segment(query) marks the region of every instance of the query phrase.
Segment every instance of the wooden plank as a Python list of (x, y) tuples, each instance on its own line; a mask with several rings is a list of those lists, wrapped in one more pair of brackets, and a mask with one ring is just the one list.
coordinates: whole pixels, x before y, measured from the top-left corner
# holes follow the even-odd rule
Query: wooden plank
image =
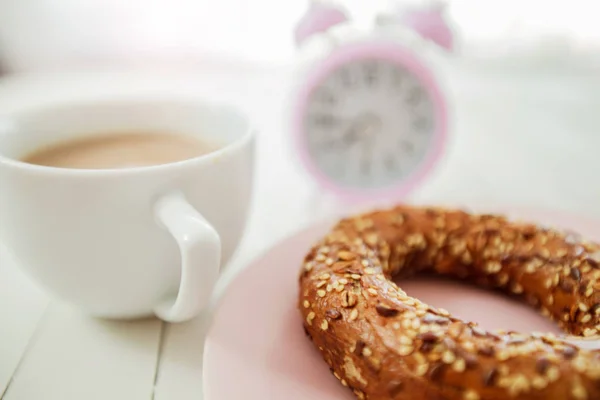
[(8, 252), (0, 247), (0, 319), (2, 323), (0, 327), (0, 372), (0, 399), (6, 390), (27, 346), (48, 303), (48, 297), (18, 269)]
[[(202, 374), (203, 360), (204, 340), (210, 321), (209, 311), (186, 323), (166, 325), (158, 366), (154, 400), (198, 400), (203, 398)], [(240, 245), (239, 251), (231, 261), (224, 269), (214, 292), (213, 303), (223, 294), (228, 284), (246, 264), (247, 260), (255, 256), (257, 252), (261, 251), (264, 241), (260, 225), (253, 223), (255, 214), (250, 217), (250, 222), (244, 239)]]
[(12, 382), (5, 395), (6, 400), (36, 399), (53, 400), (69, 400), (73, 399), (100, 400), (110, 399), (149, 400), (152, 396), (161, 327), (161, 322), (155, 319), (150, 319), (135, 321), (110, 321), (91, 318), (61, 303), (53, 302), (49, 307), (27, 352), (13, 378)]
[(199, 400), (203, 399), (202, 378), (202, 365), (206, 325), (204, 315), (186, 323), (166, 325), (163, 347), (157, 375), (157, 380), (153, 400)]

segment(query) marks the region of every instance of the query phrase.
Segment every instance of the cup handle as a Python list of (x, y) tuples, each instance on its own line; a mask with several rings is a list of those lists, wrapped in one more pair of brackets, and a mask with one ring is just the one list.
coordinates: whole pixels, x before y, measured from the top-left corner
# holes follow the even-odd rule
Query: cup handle
[(181, 253), (181, 280), (176, 298), (167, 300), (160, 304), (154, 309), (154, 313), (161, 319), (168, 322), (180, 322), (188, 320), (196, 316), (208, 304), (213, 289), (218, 277), (221, 258), (221, 241), (217, 232), (195, 208), (191, 206), (182, 193), (171, 193), (162, 197), (155, 203), (154, 212), (159, 224), (171, 233), (178, 245)]

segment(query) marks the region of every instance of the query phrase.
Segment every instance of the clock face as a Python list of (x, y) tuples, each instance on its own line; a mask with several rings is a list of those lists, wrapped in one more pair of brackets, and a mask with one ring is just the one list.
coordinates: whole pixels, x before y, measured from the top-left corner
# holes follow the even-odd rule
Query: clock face
[(395, 185), (404, 180), (424, 162), (431, 149), (437, 127), (433, 100), (430, 93), (414, 74), (402, 65), (384, 59), (366, 58), (346, 63), (331, 72), (311, 91), (302, 123), (309, 155), (315, 165), (329, 180), (346, 187), (360, 189), (380, 189)]

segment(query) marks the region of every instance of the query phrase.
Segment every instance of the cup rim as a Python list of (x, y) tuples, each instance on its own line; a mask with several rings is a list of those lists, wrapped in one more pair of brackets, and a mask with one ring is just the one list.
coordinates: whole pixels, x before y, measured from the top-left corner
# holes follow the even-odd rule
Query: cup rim
[(256, 130), (251, 123), (248, 115), (239, 107), (223, 101), (211, 101), (204, 98), (189, 96), (162, 96), (158, 97), (133, 95), (135, 96), (120, 96), (116, 98), (107, 97), (99, 98), (73, 99), (65, 101), (56, 101), (44, 104), (39, 104), (0, 115), (9, 119), (11, 115), (17, 115), (40, 112), (46, 112), (55, 109), (65, 109), (72, 107), (75, 111), (79, 108), (110, 105), (114, 106), (149, 105), (155, 105), (173, 103), (195, 104), (206, 109), (211, 109), (224, 115), (233, 114), (243, 122), (244, 127), (243, 132), (239, 137), (211, 152), (187, 159), (160, 164), (118, 168), (101, 168), (93, 169), (60, 167), (31, 164), (5, 155), (0, 152), (0, 165), (15, 169), (19, 169), (29, 172), (51, 175), (97, 177), (150, 173), (158, 171), (167, 171), (189, 165), (196, 165), (209, 164), (242, 148), (256, 136)]

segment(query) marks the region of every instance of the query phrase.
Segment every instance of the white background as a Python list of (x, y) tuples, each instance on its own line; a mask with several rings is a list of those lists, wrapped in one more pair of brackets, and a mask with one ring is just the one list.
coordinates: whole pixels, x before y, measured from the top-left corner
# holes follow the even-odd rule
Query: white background
[[(294, 53), (292, 34), (294, 25), (306, 8), (307, 0), (219, 0), (2, 0), (0, 4), (0, 58), (11, 70), (34, 71), (62, 68), (66, 66), (96, 64), (101, 60), (116, 60), (129, 64), (141, 64), (140, 56), (148, 57), (170, 55), (183, 59), (207, 57), (212, 54), (226, 54), (262, 63), (275, 64), (290, 62)], [(600, 42), (600, 26), (597, 22), (596, 2), (592, 0), (449, 0), (448, 14), (459, 33), (464, 50), (499, 54), (525, 47), (531, 52), (530, 45), (544, 41), (548, 51), (597, 47)], [(346, 0), (338, 2), (347, 7), (354, 18), (366, 20), (385, 7), (425, 2), (429, 0)]]
[[(290, 79), (288, 65), (294, 54), (291, 28), (304, 9), (304, 1), (256, 0), (1, 0), (0, 5), (0, 58), (12, 71), (33, 72), (98, 65), (100, 59), (144, 68), (153, 55), (162, 60), (166, 52), (187, 66), (193, 77), (165, 68), (160, 76), (153, 75), (69, 74), (57, 77), (27, 76), (0, 79), (0, 110), (6, 110), (53, 96), (69, 96), (75, 88), (98, 91), (129, 87), (148, 88), (157, 84), (231, 100), (249, 112), (260, 131), (255, 199), (247, 233), (237, 259), (231, 266), (230, 276), (243, 267), (252, 257), (286, 235), (341, 207), (314, 187), (293, 161), (288, 143), (285, 91)], [(590, 1), (510, 1), (456, 0), (454, 13), (469, 49), (479, 56), (482, 48), (497, 56), (504, 51), (519, 53), (517, 66), (508, 57), (493, 63), (458, 62), (449, 78), (455, 114), (452, 143), (435, 175), (414, 194), (413, 200), (427, 203), (478, 204), (514, 204), (562, 210), (600, 219), (600, 191), (598, 157), (600, 146), (600, 76), (588, 62), (583, 69), (565, 62), (573, 50), (594, 48), (599, 35)], [(4, 400), (157, 400), (202, 399), (202, 340), (205, 327), (200, 319), (172, 327), (154, 320), (129, 323), (98, 321), (85, 317), (66, 305), (52, 300), (24, 276), (4, 251), (0, 261), (0, 398)], [(253, 60), (255, 64), (218, 63), (212, 55), (228, 53), (232, 57)], [(361, 11), (362, 0), (352, 0), (355, 12), (365, 17), (368, 10)], [(532, 46), (542, 38), (549, 46)], [(519, 52), (517, 44), (528, 47), (529, 51)]]

